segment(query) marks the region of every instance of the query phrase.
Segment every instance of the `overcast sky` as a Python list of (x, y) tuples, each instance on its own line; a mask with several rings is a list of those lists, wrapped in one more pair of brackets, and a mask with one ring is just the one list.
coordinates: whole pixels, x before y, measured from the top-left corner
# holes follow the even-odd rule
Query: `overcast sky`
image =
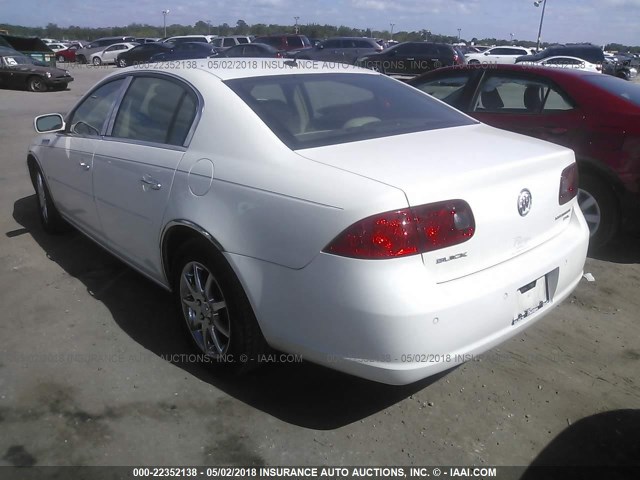
[[(340, 25), (386, 30), (394, 23), (394, 31), (430, 30), (434, 33), (457, 35), (459, 27), (463, 39), (490, 37), (508, 39), (513, 32), (515, 38), (536, 40), (542, 7), (536, 8), (531, 0), (161, 0), (63, 0), (0, 0), (0, 22), (30, 26), (44, 26), (50, 22), (63, 26), (74, 25), (96, 27), (123, 26), (133, 22), (162, 25), (162, 9), (171, 9), (166, 23), (193, 24), (199, 20), (211, 20), (214, 25), (224, 23), (234, 25), (239, 18), (250, 24), (261, 23), (294, 24), (293, 16), (298, 16), (300, 25), (311, 23)], [(590, 42), (600, 44), (614, 42), (630, 45), (640, 45), (640, 0), (548, 0), (541, 40), (552, 42)]]

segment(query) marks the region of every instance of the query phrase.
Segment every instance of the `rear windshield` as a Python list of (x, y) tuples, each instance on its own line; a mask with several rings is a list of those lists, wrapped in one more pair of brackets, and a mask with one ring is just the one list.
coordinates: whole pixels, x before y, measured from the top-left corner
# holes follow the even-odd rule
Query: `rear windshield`
[(606, 90), (610, 93), (626, 100), (635, 105), (640, 107), (640, 85), (633, 82), (629, 82), (609, 75), (602, 74), (600, 75), (592, 75), (584, 76), (583, 78), (590, 83)]
[(265, 123), (289, 148), (296, 150), (450, 127), (474, 124), (476, 122), (450, 107), (413, 88), (381, 75), (346, 73), (331, 73), (327, 74), (311, 74), (266, 76), (229, 80), (225, 83), (247, 103)]

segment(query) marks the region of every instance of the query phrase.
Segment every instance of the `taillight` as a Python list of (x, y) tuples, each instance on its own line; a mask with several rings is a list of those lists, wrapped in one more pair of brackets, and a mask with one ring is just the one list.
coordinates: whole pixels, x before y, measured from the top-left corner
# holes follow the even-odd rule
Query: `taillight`
[(387, 212), (369, 217), (355, 223), (346, 229), (324, 248), (324, 252), (347, 257), (363, 259), (379, 259), (396, 258), (423, 253), (455, 245), (466, 241), (473, 236), (475, 229), (475, 221), (469, 205), (461, 200), (451, 200), (410, 208)]
[(578, 173), (577, 164), (575, 163), (563, 169), (561, 175), (558, 201), (560, 205), (564, 205), (577, 195), (578, 187)]
[(454, 53), (453, 59), (455, 64), (459, 65), (462, 64), (460, 57), (457, 53)]

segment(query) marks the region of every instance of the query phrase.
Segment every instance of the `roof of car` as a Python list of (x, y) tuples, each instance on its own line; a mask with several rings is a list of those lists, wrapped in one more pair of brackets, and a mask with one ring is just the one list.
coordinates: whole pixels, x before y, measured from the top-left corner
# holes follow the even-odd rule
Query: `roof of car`
[[(235, 79), (267, 76), (324, 73), (352, 73), (380, 75), (378, 72), (350, 65), (341, 65), (338, 69), (333, 62), (325, 63), (326, 62), (286, 59), (268, 58), (253, 58), (247, 57), (241, 62), (232, 62), (225, 58), (218, 59), (214, 58), (198, 60), (194, 68), (175, 68), (171, 70), (172, 74), (177, 75), (188, 81), (197, 78), (204, 72), (215, 76), (223, 81)], [(133, 71), (138, 72), (158, 72), (159, 68), (143, 68), (129, 67), (112, 74), (116, 74)]]
[(428, 76), (445, 71), (485, 70), (496, 71), (531, 72), (553, 78), (560, 77), (565, 78), (569, 76), (602, 75), (600, 72), (592, 72), (574, 69), (548, 68), (550, 67), (540, 66), (529, 64), (524, 65), (520, 64), (496, 64), (493, 63), (477, 65), (471, 64), (440, 68), (426, 73), (417, 78), (424, 76)]

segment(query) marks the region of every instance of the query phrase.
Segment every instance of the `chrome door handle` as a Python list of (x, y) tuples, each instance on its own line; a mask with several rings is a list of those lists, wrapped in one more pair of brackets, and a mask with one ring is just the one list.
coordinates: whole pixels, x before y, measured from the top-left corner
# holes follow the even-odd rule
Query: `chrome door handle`
[(84, 162), (80, 162), (79, 165), (85, 171), (90, 169), (91, 168), (90, 165)]
[(161, 183), (154, 179), (149, 175), (145, 174), (140, 180), (143, 185), (145, 185), (149, 186), (152, 190), (157, 190), (161, 189), (162, 185)]

